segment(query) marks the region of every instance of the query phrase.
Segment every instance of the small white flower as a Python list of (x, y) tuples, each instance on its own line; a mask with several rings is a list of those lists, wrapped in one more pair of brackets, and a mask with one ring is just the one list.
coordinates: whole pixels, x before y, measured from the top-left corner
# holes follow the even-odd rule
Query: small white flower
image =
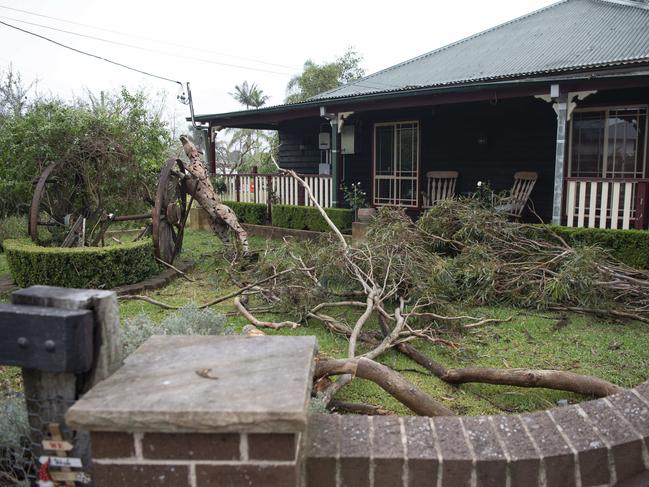
[(477, 187), (481, 187), (483, 183), (481, 182), (483, 181), (478, 181), (477, 183)]

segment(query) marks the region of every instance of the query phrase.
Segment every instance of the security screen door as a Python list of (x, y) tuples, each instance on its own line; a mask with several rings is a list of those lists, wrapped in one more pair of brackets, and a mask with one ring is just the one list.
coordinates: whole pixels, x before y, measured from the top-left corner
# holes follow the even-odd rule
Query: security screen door
[(383, 205), (395, 205), (407, 207), (416, 207), (418, 202), (419, 132), (419, 123), (413, 121), (374, 124), (374, 204), (378, 206)]

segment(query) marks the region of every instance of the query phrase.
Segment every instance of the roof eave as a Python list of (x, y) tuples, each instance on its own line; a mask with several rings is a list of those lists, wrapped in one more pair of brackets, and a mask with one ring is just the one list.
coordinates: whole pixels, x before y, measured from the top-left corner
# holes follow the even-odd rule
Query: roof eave
[[(334, 106), (343, 109), (345, 105), (401, 98), (450, 93), (472, 91), (495, 87), (504, 88), (538, 84), (545, 87), (548, 83), (600, 79), (630, 78), (640, 76), (649, 76), (649, 70), (637, 68), (649, 67), (648, 63), (635, 63), (633, 71), (628, 71), (629, 64), (618, 66), (610, 66), (604, 73), (601, 69), (575, 72), (566, 70), (558, 73), (539, 74), (520, 78), (492, 79), (431, 86), (344, 96), (340, 97), (311, 100), (294, 104), (277, 105), (272, 107), (216, 114), (208, 114), (195, 116), (194, 121), (227, 127), (269, 128), (275, 128), (277, 124), (287, 119), (305, 118), (311, 116), (318, 116), (320, 107), (329, 107)], [(191, 117), (186, 119), (191, 122)]]

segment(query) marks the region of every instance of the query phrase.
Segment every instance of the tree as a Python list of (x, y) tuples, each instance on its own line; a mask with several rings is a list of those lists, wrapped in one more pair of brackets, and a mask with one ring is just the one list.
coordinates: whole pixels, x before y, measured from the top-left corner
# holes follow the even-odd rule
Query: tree
[(35, 88), (37, 80), (25, 85), (20, 74), (14, 71), (11, 63), (5, 72), (0, 71), (0, 122), (5, 119), (11, 116), (19, 116), (23, 114), (29, 103), (28, 93)]
[(251, 107), (257, 109), (264, 105), (269, 98), (269, 96), (264, 94), (262, 90), (253, 82), (250, 86), (246, 80), (240, 85), (235, 85), (235, 92), (230, 94), (233, 98), (246, 107), (247, 111)]
[[(228, 129), (229, 140), (217, 140), (216, 151), (217, 165), (221, 167), (223, 174), (239, 171), (254, 166), (262, 169), (270, 167), (268, 154), (273, 144), (273, 139), (267, 131), (251, 129)], [(252, 108), (257, 109), (264, 105), (269, 98), (256, 83), (249, 84), (247, 80), (235, 86), (235, 90), (230, 95), (248, 110)]]
[(286, 103), (294, 103), (301, 102), (326, 91), (336, 88), (346, 83), (360, 78), (364, 76), (364, 71), (360, 66), (362, 58), (354, 49), (349, 48), (343, 55), (337, 58), (334, 62), (326, 63), (319, 65), (310, 59), (305, 62), (302, 73), (291, 78), (287, 86), (287, 90)]
[(150, 111), (149, 100), (143, 91), (132, 93), (124, 89), (117, 93), (107, 93), (70, 102), (55, 99), (39, 100), (23, 109), (23, 114), (12, 113), (0, 125), (0, 216), (28, 212), (33, 190), (32, 183), (51, 161), (63, 161), (73, 182), (76, 173), (84, 182), (86, 194), (93, 195), (92, 206), (106, 211), (122, 213), (136, 213), (151, 207), (143, 200), (156, 186), (160, 167), (164, 162), (170, 143), (170, 135), (166, 123), (160, 117), (160, 113)]

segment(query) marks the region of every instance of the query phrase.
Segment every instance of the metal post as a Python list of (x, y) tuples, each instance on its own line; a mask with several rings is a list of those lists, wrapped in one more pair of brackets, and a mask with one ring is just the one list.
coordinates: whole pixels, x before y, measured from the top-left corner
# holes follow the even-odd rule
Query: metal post
[(330, 121), (331, 127), (331, 161), (332, 193), (332, 199), (331, 204), (333, 208), (338, 208), (338, 116), (333, 116)]
[(561, 224), (564, 178), (565, 153), (568, 118), (568, 98), (565, 94), (555, 98), (554, 107), (557, 114), (556, 148), (555, 157), (554, 188), (552, 223), (557, 225)]

